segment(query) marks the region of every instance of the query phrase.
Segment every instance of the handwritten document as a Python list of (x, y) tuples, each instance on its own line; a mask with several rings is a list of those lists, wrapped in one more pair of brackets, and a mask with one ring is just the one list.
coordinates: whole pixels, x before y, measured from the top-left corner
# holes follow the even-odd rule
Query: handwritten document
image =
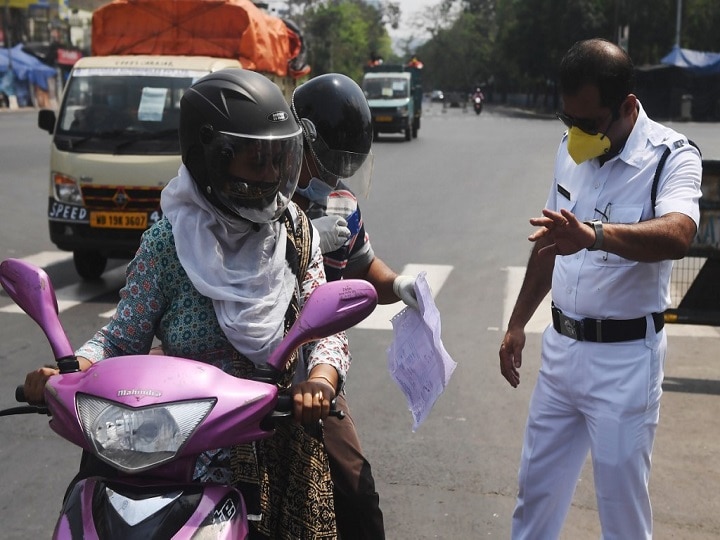
[(439, 312), (434, 302), (430, 288), (427, 282), (425, 272), (420, 272), (415, 284), (415, 289), (420, 311), (407, 307), (391, 319), (394, 334), (394, 338), (388, 350), (388, 366), (390, 374), (405, 396), (414, 420), (412, 431), (415, 432), (428, 415), (434, 404), (447, 385), (454, 370), (457, 365), (445, 350), (441, 338), (441, 325)]

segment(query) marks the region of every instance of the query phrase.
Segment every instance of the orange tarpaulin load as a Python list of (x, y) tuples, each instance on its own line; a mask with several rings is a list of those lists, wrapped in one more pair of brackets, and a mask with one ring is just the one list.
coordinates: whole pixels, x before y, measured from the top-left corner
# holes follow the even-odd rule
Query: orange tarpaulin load
[(301, 37), (286, 26), (283, 21), (260, 10), (249, 0), (116, 0), (94, 11), (92, 25), (92, 54), (101, 56), (142, 54), (159, 55), (195, 55), (238, 59), (246, 69), (262, 72), (270, 72), (282, 77), (290, 75), (296, 78), (307, 73), (309, 68), (300, 72), (290, 70), (287, 63), (300, 54), (302, 46)]

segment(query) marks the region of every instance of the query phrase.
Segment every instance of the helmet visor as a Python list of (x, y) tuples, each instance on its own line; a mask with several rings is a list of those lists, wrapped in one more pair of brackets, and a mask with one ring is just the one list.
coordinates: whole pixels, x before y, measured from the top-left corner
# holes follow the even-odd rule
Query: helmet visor
[(367, 198), (369, 195), (371, 186), (374, 163), (374, 156), (371, 150), (365, 157), (365, 159), (360, 167), (356, 169), (354, 174), (351, 176), (343, 179), (343, 183), (358, 197)]
[(366, 153), (359, 153), (348, 151), (331, 149), (316, 132), (314, 124), (306, 118), (301, 120), (311, 153), (318, 170), (318, 176), (326, 183), (332, 187), (336, 187), (339, 179), (344, 179), (346, 184), (356, 195), (366, 198), (369, 194), (371, 184), (374, 161), (374, 157), (371, 150)]
[(335, 150), (330, 148), (319, 135), (310, 144), (311, 150), (319, 165), (328, 173), (338, 178), (348, 178), (354, 175), (363, 164), (370, 153), (359, 153), (343, 150)]
[(246, 219), (259, 223), (275, 221), (287, 207), (296, 187), (302, 159), (302, 133), (299, 129), (295, 134), (282, 137), (260, 138), (248, 135), (220, 132), (205, 146), (206, 160), (210, 175), (210, 183), (215, 194), (222, 204), (232, 212)]

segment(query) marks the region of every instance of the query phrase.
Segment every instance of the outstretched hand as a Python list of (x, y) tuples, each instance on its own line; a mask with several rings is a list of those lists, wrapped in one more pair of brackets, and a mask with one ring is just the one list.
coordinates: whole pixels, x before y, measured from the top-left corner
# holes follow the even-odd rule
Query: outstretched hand
[(414, 309), (419, 309), (418, 303), (415, 290), (415, 285), (416, 277), (405, 275), (398, 275), (393, 282), (393, 291), (397, 297), (401, 300), (408, 306)]
[(540, 228), (527, 238), (533, 242), (545, 238), (548, 244), (538, 250), (538, 255), (542, 256), (569, 255), (591, 246), (595, 240), (595, 234), (592, 228), (578, 220), (574, 214), (568, 210), (562, 208), (559, 213), (545, 208), (542, 212), (543, 216), (530, 219), (530, 224)]

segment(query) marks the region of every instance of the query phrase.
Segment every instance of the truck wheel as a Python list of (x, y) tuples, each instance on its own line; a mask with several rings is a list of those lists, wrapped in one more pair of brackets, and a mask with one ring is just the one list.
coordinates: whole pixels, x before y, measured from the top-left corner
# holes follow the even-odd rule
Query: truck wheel
[(420, 119), (416, 118), (413, 123), (412, 132), (412, 137), (416, 139), (418, 135), (418, 131), (420, 127)]
[(96, 280), (102, 275), (105, 270), (108, 258), (95, 251), (73, 251), (73, 260), (77, 272), (84, 280)]
[(408, 127), (406, 127), (404, 131), (405, 139), (406, 141), (410, 141), (412, 138), (412, 129), (409, 125)]

